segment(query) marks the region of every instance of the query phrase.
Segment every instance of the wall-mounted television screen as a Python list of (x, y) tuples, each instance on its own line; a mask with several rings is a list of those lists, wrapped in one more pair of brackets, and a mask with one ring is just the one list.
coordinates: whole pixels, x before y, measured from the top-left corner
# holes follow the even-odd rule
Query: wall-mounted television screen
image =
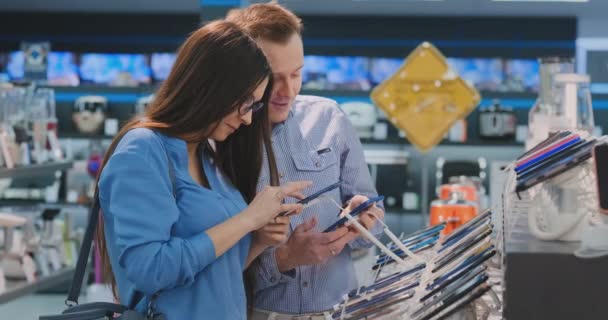
[(304, 66), (302, 74), (303, 86), (304, 89), (328, 90), (371, 90), (371, 85), (369, 78), (369, 58), (365, 57), (331, 56), (305, 56), (304, 61)]
[(151, 56), (151, 65), (153, 77), (155, 81), (164, 81), (168, 76), (175, 61), (176, 57), (176, 53), (153, 53)]
[(537, 60), (529, 59), (510, 59), (505, 61), (505, 76), (502, 91), (511, 92), (538, 92), (539, 88), (539, 64)]
[(404, 58), (372, 58), (371, 71), (371, 80), (374, 85), (376, 85), (380, 83), (394, 74), (401, 66), (404, 62)]
[(6, 68), (7, 73), (10, 80), (20, 80), (24, 78), (24, 55), (22, 51), (15, 51), (9, 53)]
[(48, 84), (58, 86), (78, 86), (80, 81), (78, 71), (78, 66), (76, 60), (75, 54), (70, 52), (51, 52), (48, 56), (47, 78)]
[(151, 82), (151, 69), (149, 65), (147, 57), (143, 54), (114, 54), (88, 53), (81, 55), (80, 72), (81, 82), (87, 83), (103, 84), (113, 86), (136, 86), (140, 84), (147, 84)]
[(488, 58), (448, 58), (449, 65), (464, 79), (480, 90), (495, 91), (499, 91), (504, 80), (504, 76), (502, 68), (502, 60), (498, 58), (486, 59)]

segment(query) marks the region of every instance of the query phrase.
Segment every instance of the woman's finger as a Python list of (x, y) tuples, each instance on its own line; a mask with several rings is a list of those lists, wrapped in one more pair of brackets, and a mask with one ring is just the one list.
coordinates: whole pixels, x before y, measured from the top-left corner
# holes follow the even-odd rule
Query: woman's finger
[(312, 181), (293, 181), (295, 182), (290, 182), (280, 188), (284, 194), (288, 195), (295, 194), (300, 192), (304, 189), (309, 187), (312, 185)]
[(300, 213), (303, 208), (303, 206), (302, 204), (292, 203), (290, 204), (282, 204), (281, 203), (279, 212), (289, 212)]

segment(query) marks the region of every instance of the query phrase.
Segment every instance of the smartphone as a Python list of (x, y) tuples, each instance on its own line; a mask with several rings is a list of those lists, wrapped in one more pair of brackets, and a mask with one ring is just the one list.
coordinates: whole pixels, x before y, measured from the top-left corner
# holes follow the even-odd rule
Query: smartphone
[[(374, 265), (373, 264), (372, 270), (376, 270), (383, 267), (396, 262), (395, 260), (390, 257), (385, 255), (383, 258), (379, 258)], [(419, 253), (426, 250), (434, 247), (435, 243), (430, 241), (432, 241), (432, 239), (427, 240), (429, 241), (425, 241), (425, 243), (421, 243), (419, 247), (415, 250), (412, 250), (412, 252), (417, 253)], [(408, 257), (404, 254), (399, 256), (401, 257), (399, 258), (405, 259)]]
[[(435, 236), (437, 237), (430, 238), (426, 240), (416, 244), (408, 248), (411, 251), (415, 253), (419, 252), (427, 248), (434, 246), (439, 239), (439, 235)], [(383, 254), (378, 257), (376, 264), (382, 264), (387, 263), (394, 262), (393, 258), (384, 254)], [(408, 256), (400, 249), (392, 251), (401, 258), (404, 258)]]
[(537, 157), (530, 160), (515, 168), (515, 172), (518, 173), (530, 167), (547, 159), (556, 154), (558, 154), (576, 146), (581, 143), (585, 141), (579, 137), (575, 137), (575, 138), (566, 142), (551, 150)]
[(349, 314), (361, 309), (370, 307), (375, 305), (383, 301), (393, 297), (397, 295), (403, 294), (419, 286), (419, 282), (415, 282), (405, 286), (392, 291), (382, 293), (366, 299), (365, 300), (361, 300), (353, 304), (349, 305), (345, 308), (345, 313)]
[(391, 309), (391, 307), (397, 304), (408, 300), (414, 297), (415, 292), (416, 291), (412, 290), (405, 293), (391, 298), (381, 302), (369, 308), (363, 309), (353, 313), (344, 318), (342, 316), (340, 312), (338, 312), (333, 315), (333, 319), (355, 320), (364, 319), (375, 319), (379, 317), (384, 317), (400, 309), (400, 308)]
[(608, 144), (604, 143), (593, 146), (593, 156), (596, 176), (597, 184), (597, 193), (599, 205), (599, 210), (604, 214), (608, 214)]
[(463, 282), (458, 285), (459, 286), (453, 285), (448, 290), (446, 289), (433, 299), (426, 302), (423, 305), (419, 310), (411, 315), (415, 316), (427, 313), (425, 317), (431, 317), (468, 294), (476, 288), (486, 283), (489, 277), (486, 273), (482, 273)]
[(441, 241), (442, 246), (446, 246), (455, 239), (460, 237), (463, 233), (467, 233), (471, 229), (475, 228), (478, 224), (487, 221), (491, 216), (491, 210), (485, 210), (469, 221), (455, 229), (450, 235), (445, 238)]
[[(320, 196), (341, 186), (344, 182), (343, 181), (339, 181), (322, 189), (303, 199), (298, 201), (299, 202), (296, 203), (305, 205), (308, 204), (319, 197)], [(290, 214), (292, 212), (283, 212), (278, 215), (281, 216), (285, 216)]]
[[(446, 222), (442, 222), (442, 223), (435, 225), (407, 236), (401, 240), (404, 245), (408, 245), (416, 243), (430, 236), (434, 236), (442, 231), (446, 227)], [(396, 248), (397, 246), (393, 244), (390, 248)]]
[(460, 246), (464, 242), (480, 234), (485, 232), (489, 229), (492, 230), (492, 225), (489, 218), (485, 220), (481, 220), (480, 223), (475, 224), (474, 227), (469, 228), (465, 233), (463, 233), (456, 238), (451, 239), (449, 242), (443, 244), (437, 253), (442, 255), (444, 251), (448, 250), (452, 250), (452, 248)]
[(432, 298), (443, 291), (449, 287), (454, 283), (454, 286), (458, 286), (483, 273), (487, 270), (487, 266), (481, 265), (464, 274), (460, 277), (450, 279), (444, 282), (439, 286), (432, 290), (422, 297), (420, 298), (419, 302), (424, 302)]
[[(361, 213), (369, 208), (376, 203), (380, 202), (380, 201), (384, 200), (384, 196), (378, 196), (369, 199), (361, 204), (355, 208), (349, 213), (352, 217), (356, 217)], [(323, 231), (325, 233), (334, 231), (338, 228), (342, 226), (348, 221), (348, 217), (343, 217)]]
[(531, 160), (556, 148), (578, 137), (577, 135), (571, 134), (566, 134), (558, 137), (552, 141), (544, 145), (527, 155), (517, 159), (516, 166), (520, 166)]
[(410, 269), (405, 271), (379, 280), (372, 284), (368, 286), (363, 286), (358, 289), (352, 290), (348, 295), (351, 299), (358, 295), (365, 292), (369, 292), (383, 288), (393, 284), (407, 277), (414, 276), (425, 269), (426, 265), (425, 263), (421, 263)]
[(440, 259), (436, 261), (435, 266), (432, 271), (433, 273), (441, 269), (465, 254), (470, 250), (474, 248), (479, 245), (484, 245), (485, 243), (490, 241), (489, 237), (493, 231), (490, 230), (468, 241), (461, 246), (455, 250), (444, 256)]
[(431, 312), (418, 319), (419, 320), (429, 320), (438, 315), (440, 316), (435, 319), (443, 319), (454, 312), (479, 298), (492, 288), (485, 282), (480, 284), (470, 286), (452, 295), (444, 300)]
[(481, 297), (491, 289), (491, 287), (487, 285), (482, 285), (474, 290), (474, 291), (470, 293), (460, 300), (454, 303), (443, 311), (438, 314), (436, 319), (446, 319), (462, 308), (470, 304), (476, 300)]
[(573, 134), (569, 131), (562, 131), (558, 132), (550, 133), (548, 138), (544, 140), (531, 149), (527, 151), (518, 157), (516, 160), (519, 161), (536, 153), (540, 152), (542, 149), (547, 147), (559, 140), (564, 138), (571, 134)]
[(592, 148), (595, 143), (592, 143), (572, 155), (560, 160), (552, 165), (545, 168), (528, 177), (518, 181), (515, 192), (519, 192), (524, 191), (536, 185), (537, 184), (559, 175), (569, 170), (591, 158)]
[(517, 175), (517, 180), (523, 179), (532, 174), (544, 168), (554, 164), (562, 159), (563, 159), (574, 154), (580, 150), (586, 148), (595, 142), (595, 140), (588, 140), (590, 141), (585, 141), (559, 153), (555, 154), (548, 158), (540, 162), (521, 171)]
[(491, 245), (477, 254), (469, 257), (457, 266), (449, 270), (435, 278), (432, 282), (427, 285), (427, 290), (431, 290), (439, 286), (444, 282), (452, 278), (458, 278), (469, 271), (480, 265), (495, 255), (496, 251), (493, 245)]

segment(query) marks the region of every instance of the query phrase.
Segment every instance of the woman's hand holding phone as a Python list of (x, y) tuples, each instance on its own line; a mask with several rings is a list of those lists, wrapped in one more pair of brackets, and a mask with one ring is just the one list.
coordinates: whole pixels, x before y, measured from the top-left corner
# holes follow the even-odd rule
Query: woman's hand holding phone
[(285, 243), (288, 239), (290, 228), (290, 216), (279, 216), (274, 219), (269, 223), (257, 230), (253, 234), (253, 241), (260, 245), (262, 245), (265, 247), (273, 246), (277, 246)]
[[(259, 192), (243, 213), (249, 224), (252, 231), (260, 229), (272, 221), (276, 218), (277, 224), (279, 221), (278, 215), (282, 212), (293, 211), (298, 214), (302, 211), (304, 205), (295, 203), (286, 204), (282, 201), (288, 197), (293, 197), (299, 199), (303, 198), (302, 190), (312, 185), (311, 181), (299, 181), (295, 182), (291, 182), (283, 186), (277, 187), (268, 186)], [(280, 224), (285, 224), (282, 219)]]

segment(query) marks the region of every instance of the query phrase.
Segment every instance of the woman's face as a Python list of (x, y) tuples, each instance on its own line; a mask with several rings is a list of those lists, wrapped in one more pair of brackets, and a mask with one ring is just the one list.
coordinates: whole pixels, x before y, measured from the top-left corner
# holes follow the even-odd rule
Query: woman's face
[(244, 104), (240, 106), (234, 111), (222, 119), (215, 128), (209, 137), (212, 139), (219, 142), (224, 141), (227, 137), (233, 133), (242, 125), (250, 125), (252, 121), (252, 114), (256, 109), (256, 107), (262, 98), (269, 80), (266, 77), (253, 92), (252, 95)]

